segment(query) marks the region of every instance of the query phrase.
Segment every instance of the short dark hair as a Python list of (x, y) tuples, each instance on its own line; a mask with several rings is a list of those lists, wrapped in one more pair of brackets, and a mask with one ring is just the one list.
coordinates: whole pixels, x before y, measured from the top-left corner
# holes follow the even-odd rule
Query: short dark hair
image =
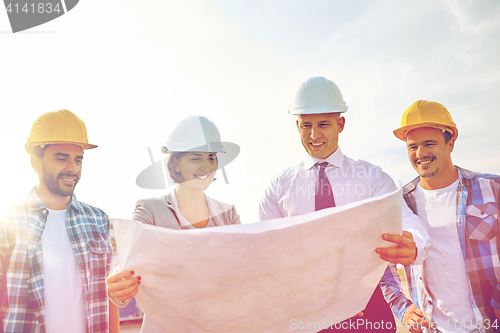
[(43, 159), (45, 152), (46, 147), (47, 149), (47, 145), (44, 145), (43, 147), (39, 145), (34, 145), (31, 152), (31, 155), (34, 155), (40, 158), (41, 159)]
[[(171, 152), (167, 164), (167, 168), (170, 175), (170, 176), (174, 182), (175, 183), (180, 183), (184, 182), (184, 180), (180, 172), (176, 172), (175, 167), (175, 163), (177, 162), (185, 155), (190, 152)], [(218, 161), (217, 156), (215, 153), (216, 161), (216, 165), (218, 165)], [(212, 180), (214, 181), (217, 179), (215, 178)]]
[(453, 136), (453, 134), (448, 131), (445, 131), (443, 132), (445, 143), (448, 143), (449, 141)]

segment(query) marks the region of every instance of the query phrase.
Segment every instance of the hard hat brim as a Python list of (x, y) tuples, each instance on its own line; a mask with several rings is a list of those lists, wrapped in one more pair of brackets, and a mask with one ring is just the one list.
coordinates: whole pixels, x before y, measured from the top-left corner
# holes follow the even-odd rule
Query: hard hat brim
[(240, 151), (240, 147), (236, 144), (229, 142), (221, 142), (217, 144), (220, 146), (220, 150), (208, 151), (206, 146), (202, 146), (187, 150), (177, 151), (172, 151), (168, 150), (164, 145), (162, 148), (162, 152), (166, 154), (170, 154), (172, 152), (204, 152), (219, 153), (223, 154), (217, 154), (218, 164), (218, 168), (222, 167), (228, 164), (234, 160), (238, 156)]
[(57, 141), (40, 141), (36, 142), (27, 142), (25, 146), (25, 149), (28, 154), (31, 154), (34, 146), (48, 145), (63, 144), (72, 144), (80, 146), (84, 150), (97, 148), (99, 146), (95, 145), (86, 143), (77, 142)]
[(166, 146), (162, 146), (161, 152), (166, 154), (170, 154), (172, 152), (205, 152), (226, 153), (227, 150), (226, 147), (230, 147), (231, 148), (235, 144), (228, 142), (215, 142), (217, 143), (213, 143), (210, 145), (204, 145), (187, 149), (180, 149), (182, 148), (169, 150)]
[(313, 108), (292, 108), (288, 109), (288, 113), (291, 115), (308, 114), (313, 114), (334, 113), (343, 113), (347, 111), (349, 107), (344, 105), (338, 108), (327, 107)]
[(233, 161), (239, 154), (240, 150), (240, 147), (236, 144), (228, 142), (223, 142), (221, 143), (224, 148), (225, 152), (221, 154), (217, 154), (218, 164), (218, 169), (223, 167), (227, 165)]
[(422, 123), (405, 126), (397, 129), (393, 131), (394, 135), (399, 139), (403, 141), (405, 141), (406, 136), (409, 131), (419, 128), (434, 128), (447, 131), (451, 133), (455, 140), (458, 136), (458, 129), (456, 128), (438, 123), (430, 122), (425, 122), (427, 123)]

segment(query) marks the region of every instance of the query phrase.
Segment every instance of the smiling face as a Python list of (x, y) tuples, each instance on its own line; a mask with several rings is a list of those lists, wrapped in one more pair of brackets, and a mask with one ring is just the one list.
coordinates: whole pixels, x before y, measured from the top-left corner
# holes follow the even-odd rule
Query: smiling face
[(324, 159), (331, 155), (337, 149), (339, 133), (343, 131), (345, 123), (345, 118), (341, 117), (339, 113), (324, 113), (322, 114), (311, 114), (297, 115), (298, 119), (296, 123), (300, 134), (302, 143), (308, 154), (312, 157), (319, 159)]
[(174, 167), (176, 172), (181, 175), (183, 182), (178, 185), (187, 186), (193, 189), (203, 191), (210, 185), (213, 180), (217, 166), (217, 158), (216, 153), (200, 152), (188, 152), (179, 159), (175, 161)]
[(83, 151), (80, 146), (69, 144), (56, 144), (47, 146), (45, 150), (42, 158), (36, 156), (32, 156), (32, 165), (39, 174), (39, 186), (42, 191), (56, 197), (68, 197), (72, 195), (74, 189), (80, 178), (82, 169)]
[(419, 128), (410, 131), (407, 135), (406, 139), (409, 161), (421, 177), (420, 181), (423, 188), (432, 190), (442, 188), (452, 184), (457, 178), (457, 172), (452, 163), (451, 156), (454, 146), (454, 140), (453, 138), (446, 142), (443, 133), (439, 130), (435, 128)]

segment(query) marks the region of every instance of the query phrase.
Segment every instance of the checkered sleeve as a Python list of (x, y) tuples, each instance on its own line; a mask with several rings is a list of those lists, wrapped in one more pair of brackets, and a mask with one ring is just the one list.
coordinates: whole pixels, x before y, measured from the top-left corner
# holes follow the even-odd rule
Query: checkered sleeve
[(9, 264), (15, 240), (15, 237), (6, 218), (0, 216), (0, 307), (2, 307), (3, 303), (7, 301), (7, 297), (6, 282), (7, 274), (6, 274)]
[[(500, 310), (500, 283), (497, 283), (494, 287), (492, 292), (491, 303), (490, 301), (491, 306), (497, 310)], [(497, 176), (492, 178), (496, 181), (491, 182), (492, 191), (495, 198), (495, 202), (497, 203), (497, 211), (498, 209), (498, 204), (500, 201), (500, 180)], [(496, 217), (497, 234), (496, 238), (497, 238), (497, 256), (499, 256), (498, 251), (500, 251), (500, 236), (498, 235), (500, 232), (500, 213), (497, 212)]]
[(463, 185), (460, 189), (458, 220), (467, 222), (459, 226), (459, 235), (466, 258), (466, 265), (471, 289), (475, 302), (473, 310), (481, 313), (482, 317), (491, 320), (495, 319), (493, 308), (500, 310), (500, 291), (499, 280), (500, 264), (498, 251), (500, 247), (499, 234), (499, 211), (500, 177), (492, 174), (479, 174), (463, 169), (458, 169), (463, 176)]
[(390, 306), (393, 313), (398, 319), (400, 321), (402, 321), (402, 318), (407, 309), (412, 303), (409, 299), (406, 298), (401, 289), (401, 282), (399, 274), (397, 270), (396, 264), (390, 263), (385, 271), (383, 276), (380, 282), (380, 286), (383, 293), (385, 299)]
[[(9, 245), (7, 239), (8, 238), (7, 234), (6, 221), (0, 217), (0, 309), (1, 309), (7, 297), (6, 292), (6, 273), (8, 262), (8, 251)], [(0, 332), (3, 332), (3, 328), (0, 328)], [(0, 315), (2, 313), (4, 312), (0, 310)], [(0, 316), (1, 320), (3, 316)]]
[(497, 284), (493, 290), (491, 301), (491, 303), (490, 303), (495, 309), (500, 310), (500, 284)]
[(0, 293), (2, 301), (4, 298), (4, 294), (3, 290), (5, 286), (5, 271), (7, 266), (6, 265), (6, 257), (8, 246), (7, 237), (7, 233), (5, 221), (4, 219), (0, 217)]

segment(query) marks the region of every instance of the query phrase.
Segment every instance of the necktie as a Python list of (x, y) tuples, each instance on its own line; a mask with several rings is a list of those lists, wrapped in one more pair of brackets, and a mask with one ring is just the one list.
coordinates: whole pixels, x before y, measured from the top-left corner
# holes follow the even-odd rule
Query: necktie
[(321, 210), (326, 208), (335, 207), (335, 203), (332, 190), (331, 185), (327, 177), (325, 170), (329, 162), (323, 162), (319, 164), (319, 171), (318, 180), (316, 184), (315, 201), (315, 211)]

